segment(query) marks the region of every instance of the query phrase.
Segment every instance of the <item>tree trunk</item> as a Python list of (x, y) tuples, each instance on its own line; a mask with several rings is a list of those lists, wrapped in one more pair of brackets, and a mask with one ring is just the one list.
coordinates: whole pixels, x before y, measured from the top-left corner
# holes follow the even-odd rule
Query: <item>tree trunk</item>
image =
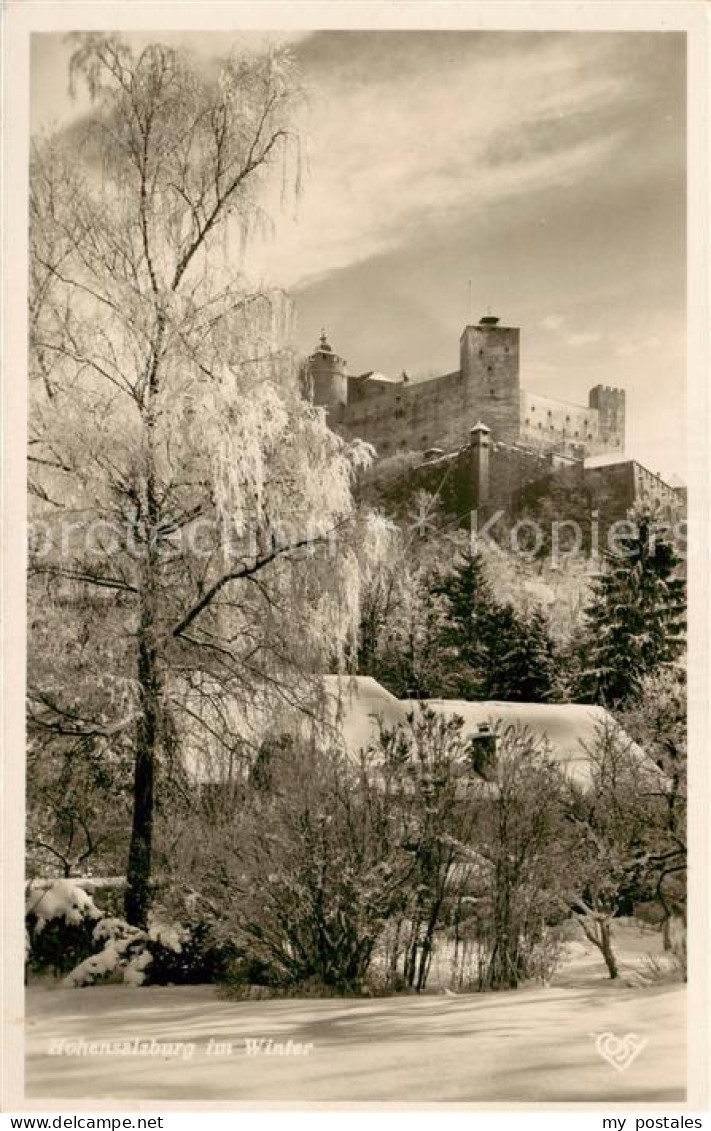
[(611, 979), (616, 979), (619, 973), (616, 960), (611, 943), (611, 926), (610, 922), (601, 921), (599, 925), (600, 940), (599, 945)]
[(145, 927), (151, 896), (151, 883), (155, 769), (159, 742), (159, 709), (160, 685), (155, 647), (152, 642), (152, 626), (143, 619), (139, 633), (138, 679), (140, 691), (139, 716), (136, 729), (136, 747), (133, 790), (133, 818), (127, 870), (127, 889), (125, 899), (125, 912), (128, 922), (136, 926)]
[(392, 949), (389, 962), (388, 973), (388, 983), (391, 989), (396, 988), (398, 980), (398, 975), (397, 971), (400, 947), (400, 940), (402, 928), (402, 918), (398, 917), (395, 926), (395, 932), (392, 944)]
[(161, 739), (161, 685), (157, 650), (158, 606), (158, 558), (157, 533), (159, 526), (159, 511), (155, 467), (155, 424), (154, 401), (158, 391), (158, 375), (165, 324), (164, 314), (157, 308), (155, 342), (148, 362), (146, 398), (143, 406), (145, 473), (144, 486), (145, 494), (141, 496), (139, 527), (145, 549), (145, 555), (141, 591), (140, 617), (137, 635), (137, 668), (139, 697), (134, 773), (132, 829), (127, 869), (127, 890), (125, 900), (125, 912), (128, 923), (145, 928), (151, 897), (154, 797), (156, 763)]

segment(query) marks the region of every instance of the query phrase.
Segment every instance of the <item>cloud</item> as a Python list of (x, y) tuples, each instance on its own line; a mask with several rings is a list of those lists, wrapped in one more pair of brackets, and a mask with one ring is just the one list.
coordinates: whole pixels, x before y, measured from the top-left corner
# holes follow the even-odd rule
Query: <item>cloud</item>
[[(486, 226), (489, 212), (519, 197), (530, 201), (547, 191), (566, 193), (572, 186), (603, 173), (627, 138), (616, 114), (633, 80), (612, 59), (615, 51), (606, 38), (595, 36), (347, 32), (292, 35), (292, 47), (301, 59), (309, 100), (300, 124), (306, 137), (309, 170), (297, 216), (285, 214), (276, 182), (266, 204), (276, 221), (272, 238), (252, 241), (247, 267), (258, 278), (294, 288), (405, 246), (416, 236), (471, 218), (473, 230)], [(69, 113), (65, 90), (68, 49), (59, 36), (40, 36), (33, 59), (35, 121)], [(266, 39), (252, 33), (173, 33), (161, 33), (161, 39), (207, 58), (238, 44), (260, 46)], [(129, 40), (139, 50), (152, 35), (132, 34)]]
[(541, 37), (535, 48), (479, 51), (461, 49), (443, 77), (441, 60), (420, 53), (418, 69), (403, 72), (380, 65), (369, 75), (365, 37), (360, 37), (361, 79), (343, 83), (341, 73), (319, 72), (305, 75), (312, 85), (311, 108), (303, 124), (310, 135), (310, 170), (297, 220), (279, 217), (273, 244), (253, 249), (253, 262), (257, 271), (292, 286), (396, 249), (422, 230), (444, 226), (467, 215), (485, 225), (488, 210), (499, 207), (503, 202), (553, 189), (562, 192), (604, 167), (624, 141), (624, 132), (608, 122), (595, 122), (594, 114), (608, 115), (624, 92), (626, 78), (589, 72), (601, 49), (588, 44)]
[(573, 348), (578, 348), (594, 344), (602, 340), (602, 334), (597, 331), (570, 331), (566, 328), (568, 323), (565, 316), (558, 314), (545, 316), (540, 324), (543, 329), (555, 333), (566, 346)]
[(577, 348), (597, 343), (601, 340), (601, 333), (592, 331), (585, 331), (566, 335), (565, 341), (569, 347)]
[(629, 357), (640, 353), (658, 349), (662, 343), (660, 338), (655, 335), (639, 338), (639, 337), (626, 341), (622, 342), (615, 350), (616, 355), (620, 357)]

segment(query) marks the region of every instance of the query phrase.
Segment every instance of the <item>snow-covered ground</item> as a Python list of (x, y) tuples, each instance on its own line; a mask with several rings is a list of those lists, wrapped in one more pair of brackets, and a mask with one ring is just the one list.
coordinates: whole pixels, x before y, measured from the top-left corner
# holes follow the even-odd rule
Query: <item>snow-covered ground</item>
[[(28, 992), (26, 1097), (30, 1098), (200, 1101), (497, 1102), (674, 1102), (685, 1096), (685, 989), (679, 984), (633, 986), (625, 974), (618, 984), (606, 980), (599, 957), (576, 945), (573, 958), (551, 987), (528, 987), (510, 993), (334, 1000), (223, 1001), (211, 987), (130, 988), (118, 985), (77, 989), (31, 987)], [(597, 1037), (608, 1033), (602, 1047), (620, 1050), (640, 1047), (638, 1055), (623, 1071), (606, 1061), (595, 1046)], [(145, 1042), (142, 1052), (109, 1055), (81, 1050), (94, 1042)], [(246, 1043), (259, 1038), (292, 1045), (285, 1054), (248, 1053)], [(628, 970), (640, 964), (640, 939), (619, 939)], [(174, 1047), (149, 1053), (150, 1041)]]

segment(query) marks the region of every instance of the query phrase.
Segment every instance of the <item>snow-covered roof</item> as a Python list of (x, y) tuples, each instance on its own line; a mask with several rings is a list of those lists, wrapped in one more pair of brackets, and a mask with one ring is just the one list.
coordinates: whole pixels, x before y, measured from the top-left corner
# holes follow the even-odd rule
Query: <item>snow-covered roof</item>
[[(371, 676), (324, 676), (323, 681), (325, 696), (325, 722), (346, 752), (355, 758), (378, 739), (381, 726), (390, 729), (407, 722), (408, 717), (423, 706), (443, 715), (460, 717), (463, 721), (463, 738), (476, 734), (483, 725), (501, 728), (512, 726), (526, 728), (534, 740), (545, 742), (549, 753), (572, 780), (584, 786), (590, 779), (590, 760), (585, 748), (593, 745), (601, 727), (612, 722), (612, 718), (604, 708), (592, 705), (524, 703), (446, 699), (400, 700), (389, 692)], [(216, 767), (203, 762), (197, 775), (201, 781), (224, 780), (220, 774), (215, 774)], [(292, 733), (300, 732), (304, 727), (295, 714), (289, 728)], [(640, 757), (654, 767), (640, 748), (635, 747)]]
[(340, 725), (345, 745), (350, 753), (355, 754), (377, 738), (380, 722), (389, 728), (406, 721), (409, 714), (421, 706), (450, 717), (457, 716), (463, 719), (462, 737), (467, 738), (477, 733), (480, 726), (487, 725), (503, 728), (513, 725), (526, 728), (534, 740), (545, 741), (551, 755), (573, 780), (583, 784), (589, 780), (590, 761), (585, 749), (594, 743), (601, 726), (612, 723), (612, 718), (604, 708), (592, 705), (521, 703), (512, 702), (430, 699), (421, 701), (396, 699), (371, 677), (356, 677), (338, 682), (337, 677), (327, 677), (327, 682), (334, 699), (340, 695)]
[(612, 724), (612, 718), (604, 708), (593, 705), (522, 703), (516, 702), (445, 700), (427, 700), (427, 706), (436, 712), (450, 717), (456, 715), (464, 719), (463, 736), (468, 737), (476, 733), (480, 726), (488, 724), (505, 729), (510, 726), (525, 728), (534, 740), (546, 743), (549, 753), (571, 778), (583, 785), (590, 779), (590, 760), (585, 748), (593, 745), (602, 727)]
[(385, 383), (390, 383), (397, 384), (402, 383), (402, 377), (393, 377), (378, 371), (369, 371), (359, 376), (364, 380)]

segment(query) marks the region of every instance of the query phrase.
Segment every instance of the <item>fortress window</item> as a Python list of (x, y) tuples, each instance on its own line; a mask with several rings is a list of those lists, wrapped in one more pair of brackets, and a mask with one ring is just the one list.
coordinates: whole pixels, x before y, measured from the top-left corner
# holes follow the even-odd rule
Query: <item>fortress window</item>
[(536, 411), (535, 406), (536, 405), (531, 406), (531, 411), (532, 413)]
[(492, 371), (493, 373), (493, 367), (492, 365), (488, 365), (487, 368), (487, 372), (491, 373)]
[(576, 430), (574, 434), (575, 438), (578, 438), (579, 436), (579, 431)]
[(566, 423), (570, 423), (570, 417), (568, 416), (566, 416), (565, 421), (566, 419)]
[(530, 424), (530, 418), (526, 418), (525, 422), (526, 426), (529, 426)]
[(491, 388), (490, 390), (490, 394), (491, 396), (495, 396), (496, 394), (496, 392), (494, 388)]
[(539, 428), (537, 429), (542, 429), (542, 424), (540, 421), (537, 426)]

